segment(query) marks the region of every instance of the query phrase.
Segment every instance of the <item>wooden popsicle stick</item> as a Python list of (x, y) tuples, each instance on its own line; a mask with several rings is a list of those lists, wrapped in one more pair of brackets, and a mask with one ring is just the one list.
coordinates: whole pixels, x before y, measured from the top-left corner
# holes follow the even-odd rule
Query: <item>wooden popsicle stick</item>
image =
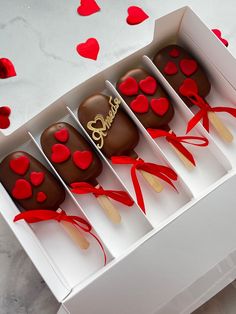
[[(100, 205), (103, 209), (108, 218), (115, 224), (119, 224), (121, 221), (121, 217), (119, 212), (115, 206), (112, 203), (109, 198), (105, 195), (99, 195), (98, 197), (97, 195), (97, 200)], [(97, 185), (96, 188), (99, 188), (100, 186), (101, 185)]]
[(184, 156), (185, 155), (181, 153), (183, 152), (181, 152), (171, 143), (169, 143), (172, 148), (176, 153), (181, 161), (182, 161), (186, 168), (190, 169), (188, 170), (193, 170), (195, 166), (194, 165), (189, 159)]
[(234, 138), (233, 135), (227, 127), (226, 127), (222, 121), (215, 112), (210, 112), (212, 111), (208, 112), (208, 117), (211, 123), (214, 127), (217, 132), (220, 136), (225, 142), (230, 143), (232, 142)]
[[(83, 236), (76, 226), (75, 226), (69, 222), (65, 221), (60, 221), (60, 223), (63, 228), (73, 241), (82, 249), (88, 249), (89, 245), (90, 245), (86, 238)], [(59, 214), (62, 210), (60, 208), (57, 211)]]
[(143, 170), (140, 170), (141, 173), (144, 178), (148, 183), (155, 191), (159, 193), (163, 190), (163, 186), (156, 176), (153, 175)]

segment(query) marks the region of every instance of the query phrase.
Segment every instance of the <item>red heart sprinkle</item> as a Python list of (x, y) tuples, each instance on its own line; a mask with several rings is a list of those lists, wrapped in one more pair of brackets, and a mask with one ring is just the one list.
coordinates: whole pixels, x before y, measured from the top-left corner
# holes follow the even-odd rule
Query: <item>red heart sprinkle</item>
[(54, 136), (56, 139), (57, 140), (60, 142), (64, 143), (68, 141), (69, 137), (69, 133), (67, 129), (68, 128), (62, 128), (64, 129), (60, 129), (60, 130), (55, 132), (54, 135)]
[(136, 6), (130, 6), (127, 11), (128, 13), (128, 17), (127, 15), (126, 22), (130, 25), (134, 25), (142, 23), (145, 20), (149, 18), (149, 17), (140, 7)]
[(175, 75), (178, 71), (178, 69), (175, 63), (171, 61), (169, 61), (166, 65), (164, 69), (164, 73), (168, 75)]
[(93, 14), (99, 11), (100, 11), (100, 7), (98, 5), (95, 0), (82, 0), (80, 1), (80, 5), (77, 9), (78, 14), (82, 16), (88, 16)]
[(188, 96), (190, 92), (191, 93), (198, 94), (198, 87), (196, 83), (193, 79), (189, 78), (186, 78), (183, 82), (183, 84), (179, 87), (179, 91), (181, 95), (186, 96)]
[(94, 60), (97, 60), (97, 58), (99, 51), (100, 47), (98, 41), (94, 38), (90, 38), (84, 43), (82, 43), (78, 44), (76, 48), (79, 55), (86, 58)]
[(9, 117), (11, 113), (11, 109), (9, 107), (5, 106), (1, 107), (0, 108), (0, 129), (5, 129), (9, 127), (10, 125), (10, 121)]
[(151, 107), (154, 112), (158, 115), (161, 116), (166, 115), (164, 114), (168, 111), (169, 107), (170, 104), (168, 99), (166, 98), (161, 98), (157, 99), (152, 99), (151, 102)]
[(212, 29), (212, 31), (218, 38), (227, 48), (229, 44), (228, 42), (225, 38), (221, 37), (221, 33), (222, 34), (220, 30), (218, 29)]
[(149, 106), (147, 97), (143, 95), (138, 95), (135, 100), (134, 100), (130, 103), (130, 107), (134, 112), (139, 113), (146, 113), (148, 110)]
[(41, 192), (38, 192), (36, 198), (37, 202), (42, 203), (47, 200), (47, 195), (43, 192), (39, 191)]
[(24, 175), (27, 171), (30, 165), (30, 161), (28, 157), (26, 156), (20, 156), (20, 157), (10, 160), (10, 161), (9, 165), (11, 170), (15, 173), (19, 175)]
[(83, 170), (87, 169), (91, 164), (93, 160), (93, 155), (91, 151), (75, 151), (73, 155), (73, 161), (76, 166)]
[(30, 184), (27, 180), (23, 179), (18, 179), (15, 183), (15, 185), (12, 191), (12, 195), (15, 199), (22, 200), (30, 198), (32, 195), (32, 188)]
[(179, 49), (175, 48), (173, 48), (169, 53), (170, 56), (174, 58), (177, 58), (180, 54), (180, 53)]
[(123, 94), (127, 96), (132, 96), (137, 94), (138, 92), (139, 87), (137, 81), (132, 77), (128, 77), (126, 80), (121, 83), (120, 83), (119, 87), (119, 91)]
[(54, 144), (52, 147), (52, 151), (51, 160), (55, 163), (62, 163), (66, 161), (70, 156), (70, 151), (68, 147), (62, 144)]
[(14, 66), (10, 60), (6, 58), (0, 58), (0, 78), (3, 79), (9, 78), (15, 76), (16, 76), (16, 72)]
[(156, 79), (151, 76), (146, 77), (145, 79), (140, 81), (139, 84), (140, 87), (143, 92), (149, 95), (152, 95), (156, 92), (157, 88), (157, 84)]
[(189, 76), (190, 76), (196, 72), (198, 68), (197, 62), (195, 60), (191, 59), (184, 59), (180, 61), (180, 68), (184, 75)]
[(30, 180), (32, 184), (32, 185), (36, 186), (40, 186), (43, 182), (45, 178), (45, 174), (42, 172), (31, 172), (30, 176)]

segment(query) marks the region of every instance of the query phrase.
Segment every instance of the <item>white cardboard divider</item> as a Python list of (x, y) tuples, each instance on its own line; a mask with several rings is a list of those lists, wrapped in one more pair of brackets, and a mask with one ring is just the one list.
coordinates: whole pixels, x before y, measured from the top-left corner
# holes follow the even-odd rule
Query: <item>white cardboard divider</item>
[[(137, 240), (147, 233), (151, 231), (152, 227), (140, 209), (135, 203), (131, 208), (115, 201), (111, 200), (118, 210), (121, 215), (122, 219), (121, 223), (119, 225), (115, 225), (108, 219), (96, 200), (96, 199), (92, 194), (84, 195), (71, 194), (70, 190), (43, 152), (39, 144), (40, 138), (40, 134), (34, 136), (34, 140), (37, 146), (58, 177), (63, 183), (68, 192), (79, 206), (84, 214), (108, 248), (113, 256), (117, 256), (121, 253)], [(122, 183), (118, 179), (111, 170), (106, 161), (102, 160), (103, 164), (103, 172), (97, 179), (100, 185), (105, 189), (120, 190), (124, 190)], [(78, 129), (77, 125), (68, 114), (67, 116), (60, 119), (60, 122), (66, 122)]]

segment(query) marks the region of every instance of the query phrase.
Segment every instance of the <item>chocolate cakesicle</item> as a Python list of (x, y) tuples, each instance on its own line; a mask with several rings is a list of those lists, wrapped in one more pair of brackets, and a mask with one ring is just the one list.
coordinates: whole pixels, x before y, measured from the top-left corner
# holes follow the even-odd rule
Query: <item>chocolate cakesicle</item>
[[(102, 188), (97, 181), (97, 177), (101, 174), (103, 167), (102, 162), (92, 148), (79, 132), (74, 127), (67, 123), (63, 122), (58, 122), (48, 127), (41, 135), (41, 145), (44, 152), (59, 174), (68, 186), (72, 187), (79, 183), (86, 183), (97, 189)], [(118, 211), (106, 195), (97, 195), (97, 200), (110, 220), (115, 223), (119, 223), (121, 221), (121, 217)], [(75, 189), (72, 189), (72, 193), (76, 193)]]
[[(60, 206), (64, 201), (66, 196), (65, 191), (61, 183), (52, 175), (50, 171), (31, 155), (23, 151), (16, 151), (5, 157), (0, 164), (0, 181), (13, 199), (20, 205), (20, 209), (22, 212), (32, 210), (48, 210), (61, 212)], [(89, 244), (76, 227), (66, 221), (59, 221), (65, 230), (70, 236), (81, 248), (86, 249), (88, 248)]]
[[(192, 55), (183, 48), (178, 45), (169, 45), (160, 50), (156, 55), (153, 60), (154, 63), (170, 84), (183, 100), (189, 107), (196, 105), (201, 109), (197, 117), (199, 122), (201, 118), (205, 119), (205, 126), (208, 131), (207, 120), (208, 118), (209, 120), (223, 140), (227, 142), (232, 142), (234, 138), (232, 134), (216, 114), (215, 112), (225, 112), (229, 113), (228, 108), (224, 110), (220, 107), (210, 107), (205, 98), (209, 93), (211, 89), (211, 84), (202, 66)], [(236, 116), (235, 109), (230, 108), (232, 116)]]
[[(171, 134), (173, 133), (168, 124), (172, 119), (174, 115), (174, 108), (167, 94), (154, 77), (141, 68), (136, 68), (130, 70), (123, 75), (117, 83), (117, 87), (118, 91), (139, 120), (146, 129), (161, 129), (167, 131)], [(175, 146), (170, 143), (171, 146), (186, 167), (192, 169), (194, 166)]]
[[(81, 123), (93, 140), (97, 146), (104, 154), (107, 158), (112, 159), (116, 156), (126, 156), (131, 158), (134, 160), (141, 160), (134, 150), (139, 141), (139, 133), (137, 128), (133, 121), (129, 117), (120, 107), (121, 101), (117, 98), (113, 98), (99, 93), (91, 96), (84, 100), (80, 105), (78, 111), (78, 117)], [(139, 169), (143, 176), (155, 191), (159, 192), (164, 188), (155, 175), (140, 168)]]

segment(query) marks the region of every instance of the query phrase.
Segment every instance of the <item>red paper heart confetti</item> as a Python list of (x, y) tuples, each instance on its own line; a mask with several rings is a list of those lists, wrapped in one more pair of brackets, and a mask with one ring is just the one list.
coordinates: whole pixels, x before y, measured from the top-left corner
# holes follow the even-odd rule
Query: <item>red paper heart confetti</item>
[(69, 159), (71, 153), (68, 147), (62, 144), (54, 144), (52, 147), (52, 151), (51, 160), (55, 163), (62, 163)]
[(99, 11), (100, 11), (100, 7), (98, 5), (95, 0), (82, 0), (80, 1), (80, 5), (77, 9), (78, 14), (82, 16), (88, 16), (93, 14)]
[(32, 184), (32, 185), (36, 186), (40, 186), (43, 182), (45, 178), (45, 174), (42, 172), (31, 172), (30, 176), (30, 180)]
[(229, 44), (227, 40), (221, 36), (222, 34), (220, 30), (218, 29), (212, 29), (212, 31), (218, 38), (227, 48)]
[(139, 87), (137, 81), (132, 77), (128, 77), (126, 80), (121, 83), (120, 83), (119, 87), (119, 91), (123, 94), (127, 96), (132, 96), (137, 95)]
[(36, 198), (37, 202), (42, 203), (46, 201), (47, 200), (47, 196), (44, 192), (40, 191), (39, 193), (38, 191)]
[(171, 61), (169, 61), (166, 65), (164, 69), (164, 73), (168, 75), (175, 75), (178, 71), (178, 69), (175, 63)]
[(64, 129), (60, 129), (60, 130), (55, 132), (54, 135), (55, 139), (59, 141), (59, 142), (66, 143), (68, 141), (69, 137), (69, 133), (67, 128), (62, 128)]
[(16, 72), (14, 66), (10, 60), (6, 58), (0, 58), (0, 78), (3, 79), (4, 79), (16, 76)]
[(30, 161), (28, 157), (26, 156), (20, 156), (20, 157), (10, 160), (10, 161), (9, 165), (11, 170), (15, 173), (19, 175), (24, 175), (27, 171), (28, 170), (30, 165)]
[(130, 25), (136, 25), (141, 23), (145, 20), (149, 18), (149, 17), (140, 7), (136, 6), (130, 6), (127, 11), (128, 13), (128, 17), (127, 15), (126, 22)]
[(134, 112), (139, 113), (146, 113), (148, 110), (149, 106), (147, 97), (143, 95), (138, 95), (135, 100), (134, 100), (130, 103), (130, 107)]
[(0, 129), (5, 129), (9, 127), (10, 125), (10, 121), (9, 117), (11, 113), (11, 109), (9, 107), (5, 106), (1, 107), (0, 108)]
[(195, 94), (198, 94), (198, 87), (196, 83), (193, 79), (189, 78), (186, 78), (183, 83), (180, 87), (179, 90), (180, 94), (184, 96), (188, 96), (191, 92)]
[(197, 62), (195, 60), (191, 59), (184, 59), (180, 61), (180, 68), (184, 75), (189, 76), (193, 75), (197, 70), (198, 68)]
[(76, 48), (79, 55), (85, 58), (91, 59), (93, 60), (97, 60), (97, 58), (100, 48), (98, 41), (94, 38), (90, 38), (84, 43), (82, 43), (78, 44)]
[(169, 107), (170, 104), (168, 99), (166, 98), (161, 98), (157, 99), (152, 99), (151, 102), (151, 107), (154, 112), (158, 115), (161, 116), (166, 115), (164, 114), (168, 111)]
[(73, 161), (75, 165), (79, 168), (83, 170), (86, 170), (91, 164), (93, 160), (93, 155), (91, 151), (75, 151), (73, 155)]
[(140, 87), (143, 92), (149, 95), (153, 95), (156, 92), (157, 88), (157, 83), (154, 77), (150, 76), (147, 77), (143, 80), (140, 81), (139, 84)]
[(172, 58), (176, 58), (179, 57), (180, 53), (179, 49), (175, 48), (174, 48), (169, 52), (169, 56), (174, 57)]
[(32, 188), (30, 184), (27, 180), (23, 179), (18, 179), (15, 183), (15, 185), (12, 191), (12, 195), (15, 199), (22, 200), (30, 198), (32, 195)]

